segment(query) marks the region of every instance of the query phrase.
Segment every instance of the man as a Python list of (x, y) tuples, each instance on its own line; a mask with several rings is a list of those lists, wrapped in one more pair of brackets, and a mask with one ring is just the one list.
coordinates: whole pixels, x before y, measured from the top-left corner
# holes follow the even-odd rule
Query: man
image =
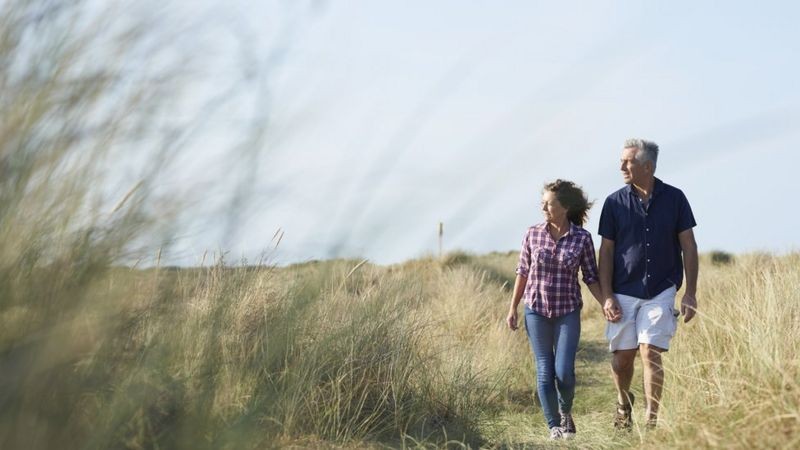
[(686, 289), (681, 302), (680, 311), (687, 323), (694, 317), (697, 306), (696, 291), (698, 272), (698, 255), (692, 228), (696, 225), (691, 208), (683, 192), (654, 177), (659, 149), (654, 142), (638, 139), (629, 139), (624, 144), (620, 168), (626, 186), (607, 197), (600, 217), (599, 233), (602, 237), (599, 255), (599, 271), (604, 300), (603, 313), (607, 321), (606, 336), (609, 341), (609, 350), (613, 352), (612, 369), (618, 400), (614, 423), (616, 429), (628, 430), (632, 428), (632, 407), (634, 398), (630, 391), (636, 353), (642, 358), (647, 427), (656, 426), (664, 379), (661, 354), (669, 349), (670, 340), (676, 330), (678, 313), (674, 308), (676, 292), (682, 285), (684, 266), (686, 274)]

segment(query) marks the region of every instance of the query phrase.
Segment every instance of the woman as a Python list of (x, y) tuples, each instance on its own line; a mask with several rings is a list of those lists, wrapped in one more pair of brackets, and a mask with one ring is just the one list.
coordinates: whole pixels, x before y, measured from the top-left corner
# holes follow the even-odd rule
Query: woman
[(525, 304), (524, 322), (533, 352), (537, 369), (537, 389), (552, 440), (573, 437), (576, 431), (571, 412), (575, 388), (574, 362), (580, 335), (580, 313), (582, 302), (577, 270), (580, 266), (584, 282), (602, 308), (602, 297), (591, 233), (582, 228), (591, 206), (581, 188), (569, 181), (557, 180), (544, 186), (541, 207), (545, 221), (528, 229), (523, 240), (512, 301), (506, 324), (513, 330), (518, 329), (517, 306), (522, 298)]

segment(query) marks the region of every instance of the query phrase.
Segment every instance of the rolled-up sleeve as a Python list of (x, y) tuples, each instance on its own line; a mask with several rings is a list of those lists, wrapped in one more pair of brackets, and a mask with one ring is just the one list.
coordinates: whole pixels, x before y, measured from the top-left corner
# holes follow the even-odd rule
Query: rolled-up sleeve
[(678, 191), (678, 203), (677, 228), (677, 232), (680, 233), (697, 225), (690, 205), (686, 197), (682, 191)]
[(616, 240), (617, 229), (614, 218), (613, 207), (614, 206), (611, 197), (610, 197), (605, 200), (600, 217), (598, 234), (603, 237), (612, 241)]
[(596, 260), (594, 245), (591, 235), (587, 234), (583, 244), (582, 253), (580, 264), (584, 283), (588, 285), (599, 281), (598, 270)]
[(528, 230), (525, 235), (523, 239), (522, 246), (520, 253), (518, 264), (516, 270), (516, 274), (527, 278), (529, 273), (530, 267), (531, 252), (530, 247), (530, 230)]

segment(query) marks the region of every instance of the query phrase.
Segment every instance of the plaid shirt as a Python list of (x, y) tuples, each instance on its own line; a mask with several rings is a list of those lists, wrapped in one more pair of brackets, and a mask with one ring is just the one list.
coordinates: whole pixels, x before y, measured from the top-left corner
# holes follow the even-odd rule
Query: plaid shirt
[(593, 242), (590, 233), (584, 229), (571, 223), (569, 231), (556, 242), (549, 233), (546, 222), (529, 228), (524, 238), (516, 273), (527, 278), (523, 298), (524, 302), (533, 312), (549, 318), (562, 316), (582, 307), (582, 301), (577, 272), (580, 265), (584, 283), (589, 284), (599, 281)]

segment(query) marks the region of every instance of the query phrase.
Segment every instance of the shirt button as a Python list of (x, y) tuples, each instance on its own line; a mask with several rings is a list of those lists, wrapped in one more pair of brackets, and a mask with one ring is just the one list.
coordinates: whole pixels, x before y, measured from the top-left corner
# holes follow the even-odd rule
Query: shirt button
[(648, 273), (647, 277), (650, 278), (650, 275)]
[(650, 262), (652, 260), (648, 259), (647, 258), (647, 262)]
[(650, 245), (650, 243), (645, 244), (649, 247)]
[(649, 231), (649, 228), (646, 228), (646, 231)]

